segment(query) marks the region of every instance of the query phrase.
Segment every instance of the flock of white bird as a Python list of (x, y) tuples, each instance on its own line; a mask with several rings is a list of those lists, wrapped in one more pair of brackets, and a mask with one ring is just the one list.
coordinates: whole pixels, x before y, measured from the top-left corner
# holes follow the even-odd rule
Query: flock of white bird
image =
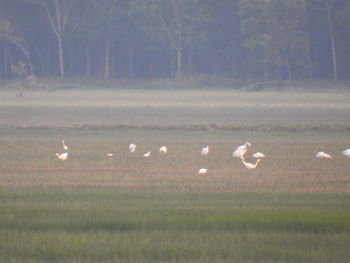
[[(247, 150), (251, 145), (248, 141), (245, 144), (238, 147), (237, 148), (233, 153), (233, 157), (236, 157), (241, 159), (244, 166), (248, 169), (252, 169), (256, 168), (261, 159), (257, 159), (256, 163), (254, 164), (245, 161), (244, 156), (246, 154)], [(56, 153), (57, 158), (60, 160), (67, 160), (69, 156), (68, 150), (68, 146), (66, 145), (64, 140), (62, 140), (62, 144), (64, 152), (60, 153)], [(206, 157), (209, 153), (209, 146), (206, 146), (201, 149), (201, 155)], [(159, 149), (159, 153), (162, 154), (167, 154), (168, 150), (166, 146), (161, 146)], [(264, 158), (265, 156), (266, 155), (260, 152), (257, 152), (252, 155), (255, 158)], [(133, 142), (129, 146), (129, 151), (133, 154), (136, 150), (136, 146)], [(201, 168), (198, 170), (198, 174), (206, 174), (208, 170), (207, 168)], [(151, 151), (148, 151), (143, 154), (143, 158), (149, 158), (151, 155)], [(108, 157), (112, 157), (115, 155), (112, 153), (108, 153), (107, 155)]]
[[(255, 169), (258, 165), (261, 160), (261, 158), (265, 158), (265, 154), (260, 152), (256, 152), (251, 155), (257, 159), (255, 164), (246, 162), (244, 157), (248, 150), (248, 147), (251, 147), (251, 143), (247, 142), (242, 145), (237, 147), (233, 153), (233, 157), (241, 159), (241, 160), (246, 169)], [(68, 150), (68, 146), (66, 145), (64, 140), (62, 140), (62, 145), (65, 152), (61, 153), (56, 153), (57, 158), (60, 160), (67, 160), (69, 155)], [(315, 157), (320, 158), (331, 159), (333, 158), (331, 155), (324, 152), (318, 152)], [(209, 153), (209, 146), (206, 146), (201, 149), (201, 155), (206, 157)], [(158, 149), (160, 154), (165, 154), (169, 151), (166, 146), (162, 146)], [(133, 154), (136, 150), (136, 146), (133, 142), (129, 146), (129, 151)], [(206, 168), (201, 168), (198, 170), (198, 174), (206, 174), (209, 170)], [(350, 158), (350, 148), (342, 151), (343, 155)], [(148, 151), (143, 154), (143, 158), (149, 158), (151, 155), (151, 151)], [(107, 156), (111, 157), (115, 155), (112, 153), (108, 153)]]
[[(334, 159), (333, 158), (330, 154), (323, 152), (318, 152), (316, 155), (317, 158)], [(345, 157), (350, 157), (350, 149), (345, 149), (347, 150), (343, 150), (342, 153)]]

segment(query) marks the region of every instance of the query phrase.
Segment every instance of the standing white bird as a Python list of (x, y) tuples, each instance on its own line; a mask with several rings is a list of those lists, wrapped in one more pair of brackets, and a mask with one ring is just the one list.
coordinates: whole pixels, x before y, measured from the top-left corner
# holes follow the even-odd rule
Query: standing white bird
[(247, 169), (255, 169), (260, 161), (261, 161), (261, 159), (257, 159), (256, 163), (254, 164), (246, 162), (245, 161), (243, 157), (241, 159), (243, 164), (244, 164)]
[(332, 156), (324, 152), (318, 152), (316, 155), (317, 158), (323, 158), (332, 159)]
[(165, 146), (161, 146), (159, 149), (159, 153), (166, 154), (167, 152), (167, 147)]
[(265, 158), (265, 154), (260, 152), (257, 152), (251, 155), (255, 158)]
[(115, 155), (112, 153), (108, 153), (107, 156), (109, 157), (113, 157)]
[(134, 153), (136, 149), (136, 145), (132, 143), (130, 144), (129, 145), (129, 151), (133, 153), (133, 151)]
[(56, 153), (57, 158), (60, 160), (66, 160), (68, 157), (68, 152), (63, 152), (65, 153)]
[(201, 151), (202, 156), (207, 156), (209, 152), (209, 146), (205, 146), (207, 147), (203, 147)]
[(245, 154), (247, 151), (247, 147), (251, 147), (251, 144), (248, 142), (245, 143), (245, 144), (238, 147), (236, 149), (233, 153), (233, 157), (242, 158)]
[(347, 150), (343, 150), (342, 153), (344, 156), (349, 157), (350, 157), (350, 149), (345, 149)]
[(66, 151), (68, 151), (68, 146), (66, 145), (64, 140), (62, 140), (63, 149)]
[(142, 156), (145, 158), (146, 158), (150, 157), (151, 153), (149, 150), (148, 152), (147, 152)]
[(198, 170), (198, 174), (206, 174), (207, 173), (207, 169), (205, 168), (201, 168)]

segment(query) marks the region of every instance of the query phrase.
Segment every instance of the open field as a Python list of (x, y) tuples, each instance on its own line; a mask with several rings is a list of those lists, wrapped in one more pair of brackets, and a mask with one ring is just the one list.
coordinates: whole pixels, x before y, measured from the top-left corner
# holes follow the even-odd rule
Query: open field
[[(341, 155), (341, 151), (350, 147), (350, 93), (343, 91), (336, 93), (321, 91), (316, 95), (311, 92), (248, 92), (221, 90), (184, 91), (122, 90), (101, 92), (68, 90), (64, 91), (28, 91), (23, 98), (16, 98), (12, 92), (2, 91), (0, 98), (0, 262), (347, 262), (350, 255), (348, 250), (350, 226), (350, 160)], [(246, 141), (253, 143), (246, 157), (252, 162), (251, 152), (260, 151), (267, 155), (255, 170), (246, 170), (240, 161), (232, 158), (232, 150)], [(66, 162), (55, 159), (55, 152), (62, 152), (62, 138), (69, 146), (70, 157)], [(326, 151), (334, 157), (331, 161), (314, 158), (317, 151)], [(208, 157), (200, 156), (200, 150), (205, 145), (211, 146)], [(161, 145), (168, 145), (168, 154), (160, 155), (156, 152)], [(130, 142), (136, 143), (138, 149), (132, 155), (127, 148)], [(198, 175), (197, 170), (202, 167), (209, 169), (207, 175)], [(152, 150), (152, 158), (142, 159), (142, 153)], [(114, 157), (108, 158), (107, 153), (114, 153)]]
[(0, 262), (202, 262), (294, 262), (325, 263), (332, 262), (347, 263), (349, 258), (350, 226), (349, 195), (339, 195), (220, 193), (132, 193), (109, 191), (51, 191), (33, 190), (11, 191), (1, 191), (0, 222)]
[[(327, 192), (348, 193), (350, 189), (349, 160), (341, 155), (341, 151), (350, 147), (350, 92), (342, 91), (335, 93), (330, 91), (276, 92), (249, 92), (225, 90), (103, 90), (99, 92), (95, 90), (69, 90), (65, 91), (28, 91), (23, 98), (16, 98), (11, 91), (2, 91), (0, 118), (1, 165), (3, 169), (0, 184), (4, 187), (70, 187), (101, 188), (105, 187), (126, 188), (148, 191), (265, 191), (288, 192)], [(247, 141), (253, 144), (247, 156), (256, 151), (264, 152), (268, 156), (255, 171), (247, 171), (240, 162), (231, 158), (234, 148)], [(53, 154), (62, 150), (60, 142), (64, 137), (70, 148), (70, 159), (66, 162), (58, 162)], [(317, 151), (325, 151), (334, 156), (334, 160), (322, 160), (314, 158)], [(160, 145), (167, 145), (170, 151), (165, 157), (156, 154)], [(210, 155), (206, 158), (200, 157), (199, 150), (206, 145), (210, 145)], [(132, 141), (138, 145), (136, 153), (129, 154), (127, 147)], [(208, 175), (200, 177), (195, 173), (202, 167), (208, 168)], [(140, 157), (150, 149), (153, 153), (152, 158), (146, 160)], [(114, 153), (113, 159), (105, 156), (110, 152)]]
[[(194, 130), (173, 130), (123, 129), (87, 127), (88, 128), (58, 129), (30, 128), (20, 129), (3, 129), (0, 133), (1, 147), (0, 151), (2, 172), (0, 176), (0, 185), (4, 188), (72, 188), (97, 189), (112, 188), (131, 191), (206, 191), (213, 192), (232, 191), (319, 192), (350, 193), (350, 160), (341, 155), (344, 144), (349, 138), (348, 131), (296, 131), (292, 132), (280, 131), (250, 131)], [(236, 146), (247, 140), (253, 143), (247, 155), (247, 160), (254, 162), (250, 154), (256, 151), (263, 151), (267, 156), (254, 171), (245, 169), (240, 160), (232, 158), (232, 151)], [(63, 162), (56, 159), (55, 152), (62, 152), (61, 138), (65, 138), (70, 148), (70, 159)], [(322, 150), (328, 152), (334, 156), (333, 160), (316, 159), (315, 153)], [(200, 148), (205, 145), (210, 145), (210, 154), (206, 157), (200, 156)], [(157, 151), (161, 145), (168, 145), (168, 154), (161, 156)], [(132, 141), (138, 146), (134, 154), (128, 152), (128, 145)], [(200, 167), (208, 168), (208, 174), (201, 176), (196, 175)], [(141, 156), (149, 150), (153, 152), (151, 158), (145, 159)], [(114, 157), (108, 158), (107, 153), (114, 153)]]
[(105, 125), (135, 127), (158, 127), (162, 128), (185, 127), (207, 127), (216, 126), (229, 129), (253, 128), (260, 129), (268, 129), (276, 127), (287, 128), (316, 128), (321, 127), (350, 129), (350, 92), (342, 90), (335, 91), (329, 90), (288, 91), (280, 92), (273, 91), (259, 92), (248, 92), (232, 90), (167, 90), (163, 91), (151, 90), (118, 90), (75, 90), (29, 91), (25, 93), (23, 98), (16, 98), (13, 91), (2, 91), (0, 98), (0, 126), (17, 127), (15, 126), (79, 127), (85, 125)]

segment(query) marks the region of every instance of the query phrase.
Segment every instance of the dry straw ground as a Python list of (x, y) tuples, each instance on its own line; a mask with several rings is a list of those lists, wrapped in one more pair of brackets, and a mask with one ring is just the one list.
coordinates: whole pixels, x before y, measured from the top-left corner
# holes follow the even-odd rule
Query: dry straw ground
[[(1, 92), (0, 116), (1, 168), (0, 183), (2, 187), (15, 188), (31, 187), (84, 188), (114, 188), (141, 191), (226, 191), (325, 192), (348, 193), (350, 189), (350, 160), (341, 155), (342, 150), (350, 147), (350, 94), (345, 91), (320, 91), (250, 92), (223, 90), (169, 90), (163, 91), (149, 90), (57, 91), (28, 91), (23, 98), (16, 98), (11, 91)], [(232, 159), (232, 150), (248, 140), (253, 144), (247, 155), (249, 161), (254, 161), (250, 154), (256, 151), (264, 152), (267, 156), (255, 170), (247, 171), (238, 159)], [(70, 159), (61, 163), (55, 157), (55, 153), (61, 151), (61, 141), (64, 137), (70, 148)], [(335, 157), (331, 160), (315, 159), (317, 151), (326, 151)], [(200, 156), (200, 148), (206, 145), (210, 145), (210, 154), (206, 157)], [(168, 145), (168, 155), (160, 156), (157, 151), (160, 145)], [(129, 153), (127, 147), (133, 141), (138, 147), (134, 154)], [(203, 167), (209, 169), (206, 175), (197, 175), (198, 169)], [(152, 150), (152, 158), (142, 159), (142, 153)], [(115, 153), (111, 159), (106, 156), (111, 152)]]

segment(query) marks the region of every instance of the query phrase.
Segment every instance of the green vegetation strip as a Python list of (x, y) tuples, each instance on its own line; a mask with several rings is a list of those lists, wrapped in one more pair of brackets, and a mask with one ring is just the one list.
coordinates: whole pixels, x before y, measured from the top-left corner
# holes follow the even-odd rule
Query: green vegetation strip
[(202, 193), (135, 193), (104, 191), (14, 190), (5, 190), (0, 193), (0, 262), (7, 262), (345, 262), (349, 257), (348, 245), (350, 241), (350, 195), (314, 194)]

